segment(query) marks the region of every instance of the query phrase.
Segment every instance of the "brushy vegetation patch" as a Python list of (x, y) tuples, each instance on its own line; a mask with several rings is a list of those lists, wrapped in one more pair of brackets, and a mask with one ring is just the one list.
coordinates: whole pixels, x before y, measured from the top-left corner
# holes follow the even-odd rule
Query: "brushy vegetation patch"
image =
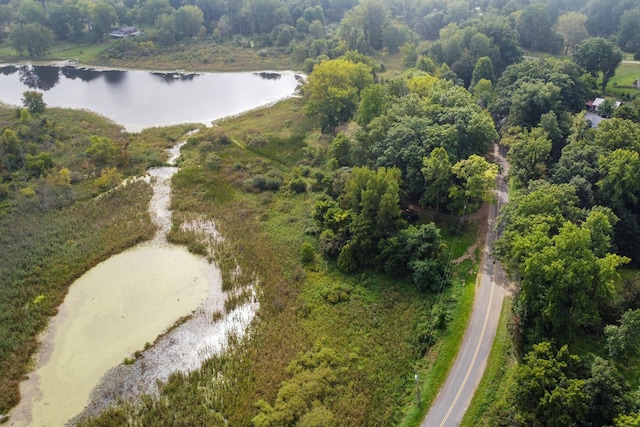
[[(226, 44), (215, 43), (210, 40), (192, 40), (169, 47), (160, 49), (155, 46), (152, 55), (140, 48), (134, 43), (124, 43), (120, 40), (113, 40), (108, 43), (100, 43), (71, 50), (67, 50), (62, 47), (58, 50), (54, 49), (49, 56), (53, 59), (77, 58), (94, 64), (120, 67), (153, 69), (158, 70), (174, 70), (179, 62), (181, 68), (196, 71), (235, 71), (258, 70), (284, 70), (299, 69), (300, 64), (289, 56), (275, 50), (267, 49), (262, 52), (252, 48), (234, 46), (230, 43)], [(15, 56), (11, 50), (7, 50), (5, 55)], [(132, 48), (123, 47), (124, 44), (132, 44)]]

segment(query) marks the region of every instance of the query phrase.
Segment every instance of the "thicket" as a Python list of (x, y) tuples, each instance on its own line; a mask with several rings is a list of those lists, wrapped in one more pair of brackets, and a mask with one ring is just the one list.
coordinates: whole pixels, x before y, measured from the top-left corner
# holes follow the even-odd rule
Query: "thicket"
[[(588, 37), (614, 37), (621, 49), (631, 52), (638, 51), (639, 41), (640, 12), (633, 2), (596, 0), (570, 3), (546, 2), (530, 5), (492, 1), (472, 6), (450, 1), (364, 1), (344, 0), (314, 3), (297, 0), (253, 0), (241, 5), (229, 0), (188, 4), (172, 0), (145, 0), (116, 3), (102, 1), (90, 6), (78, 1), (50, 1), (43, 3), (26, 0), (18, 3), (2, 4), (0, 10), (0, 39), (21, 55), (42, 56), (53, 50), (67, 49), (70, 43), (79, 45), (103, 41), (112, 29), (134, 25), (145, 34), (112, 41), (100, 54), (102, 60), (143, 60), (163, 53), (169, 60), (202, 65), (240, 61), (245, 64), (245, 58), (236, 58), (236, 49), (254, 51), (253, 62), (284, 54), (311, 72), (313, 65), (327, 58), (335, 58), (351, 49), (368, 55), (375, 52), (401, 53), (408, 68), (422, 64), (427, 53), (437, 65), (446, 63), (465, 87), (474, 86), (473, 70), (479, 65), (487, 73), (492, 67), (498, 77), (508, 65), (521, 60), (520, 46), (537, 51), (560, 53), (564, 47), (566, 53)], [(428, 50), (419, 41), (435, 41)], [(203, 42), (203, 48), (193, 49), (193, 41)], [(186, 45), (196, 56), (185, 55)]]

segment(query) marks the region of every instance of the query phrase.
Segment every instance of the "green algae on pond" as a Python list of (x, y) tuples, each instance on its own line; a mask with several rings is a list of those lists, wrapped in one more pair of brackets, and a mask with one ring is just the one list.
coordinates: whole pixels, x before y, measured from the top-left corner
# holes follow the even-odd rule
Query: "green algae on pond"
[(152, 342), (174, 322), (196, 309), (206, 297), (214, 267), (201, 258), (191, 254), (184, 248), (171, 246), (161, 247), (141, 246), (110, 258), (92, 269), (74, 283), (57, 315), (52, 321), (44, 339), (38, 368), (21, 386), (22, 402), (11, 415), (12, 425), (60, 426), (80, 412), (87, 405), (90, 392), (106, 372), (137, 350), (141, 350), (146, 342)]

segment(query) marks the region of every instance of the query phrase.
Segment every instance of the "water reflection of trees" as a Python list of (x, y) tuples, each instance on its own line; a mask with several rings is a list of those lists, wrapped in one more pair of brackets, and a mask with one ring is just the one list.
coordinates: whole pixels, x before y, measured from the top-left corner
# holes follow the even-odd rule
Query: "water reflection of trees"
[(15, 66), (12, 65), (8, 66), (0, 67), (0, 74), (5, 75), (10, 75), (16, 73), (18, 70), (19, 69)]
[(281, 74), (277, 73), (264, 72), (260, 72), (258, 73), (254, 73), (256, 74), (262, 78), (268, 80), (278, 80), (282, 77)]
[(45, 91), (50, 90), (58, 84), (59, 80), (59, 67), (49, 66), (22, 66), (18, 68), (19, 78), (22, 83), (31, 89), (37, 89)]
[(84, 68), (66, 67), (62, 67), (62, 74), (69, 79), (74, 80), (77, 78), (84, 82), (89, 82), (96, 79), (101, 76), (101, 72), (96, 70)]
[(201, 74), (197, 73), (189, 73), (167, 72), (151, 72), (151, 76), (152, 75), (159, 78), (163, 81), (167, 83), (172, 83), (179, 80), (182, 81), (190, 81)]
[(110, 84), (117, 84), (124, 80), (126, 76), (127, 71), (117, 70), (107, 70), (103, 72), (105, 79), (105, 81)]

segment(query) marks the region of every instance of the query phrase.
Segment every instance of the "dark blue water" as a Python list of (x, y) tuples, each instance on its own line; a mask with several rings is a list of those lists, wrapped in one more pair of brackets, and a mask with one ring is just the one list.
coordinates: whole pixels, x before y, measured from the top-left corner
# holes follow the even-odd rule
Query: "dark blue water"
[(237, 114), (293, 95), (301, 77), (291, 72), (229, 73), (179, 73), (124, 70), (102, 70), (70, 67), (19, 65), (0, 66), (0, 101), (7, 104), (20, 105), (23, 92), (30, 90), (42, 91), (46, 105), (51, 106), (91, 110), (111, 119), (129, 131), (138, 131), (146, 127), (170, 125), (188, 122), (196, 122), (210, 125), (213, 120)]

